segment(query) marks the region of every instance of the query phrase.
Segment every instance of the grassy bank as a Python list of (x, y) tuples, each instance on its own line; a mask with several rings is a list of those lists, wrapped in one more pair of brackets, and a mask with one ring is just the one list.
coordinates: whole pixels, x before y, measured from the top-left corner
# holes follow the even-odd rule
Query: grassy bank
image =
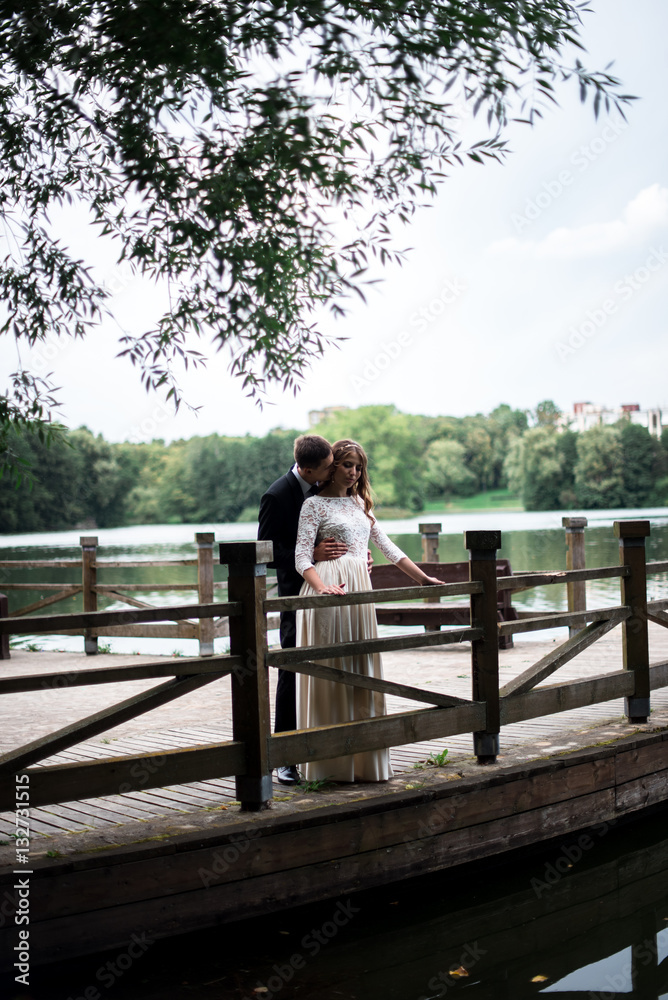
[(374, 511), (380, 520), (393, 520), (418, 516), (428, 516), (462, 512), (511, 511), (524, 511), (520, 498), (506, 490), (491, 490), (468, 497), (459, 497), (446, 504), (441, 501), (433, 501), (426, 503), (424, 509), (418, 513), (404, 508), (380, 506)]
[(507, 490), (490, 490), (468, 497), (461, 497), (453, 498), (451, 502), (445, 504), (438, 501), (429, 502), (425, 506), (424, 513), (446, 513), (496, 511), (500, 510), (513, 511), (523, 511), (524, 508), (519, 497), (512, 494)]

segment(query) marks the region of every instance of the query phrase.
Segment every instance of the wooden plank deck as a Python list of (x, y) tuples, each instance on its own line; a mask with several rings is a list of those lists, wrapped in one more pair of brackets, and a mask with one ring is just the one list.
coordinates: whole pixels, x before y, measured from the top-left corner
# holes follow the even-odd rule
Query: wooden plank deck
[[(63, 674), (63, 688), (3, 697), (4, 719), (0, 734), (0, 751), (9, 749), (151, 686), (146, 681), (68, 689), (68, 674), (78, 668), (154, 659), (150, 657), (100, 655), (95, 657), (72, 654), (17, 652), (2, 668), (3, 676), (56, 671)], [(49, 758), (48, 763), (62, 763), (197, 745), (232, 739), (229, 677), (162, 707), (110, 730), (106, 736), (80, 744)], [(204, 810), (217, 811), (235, 802), (234, 778), (222, 778), (31, 809), (31, 828), (37, 840), (59, 840), (68, 835), (118, 827), (129, 822), (149, 822), (159, 817), (182, 816)], [(517, 761), (556, 753), (578, 746), (577, 735), (590, 728), (619, 723), (623, 718), (623, 702), (619, 700), (505, 726), (502, 731), (500, 765), (510, 752)], [(418, 687), (425, 687), (466, 698), (470, 696), (470, 646), (466, 645), (390, 653), (384, 656), (385, 677)], [(391, 754), (396, 777), (389, 783), (403, 787), (419, 782), (422, 772), (418, 765), (447, 748), (447, 769), (472, 758), (472, 739), (469, 733), (443, 739), (393, 748)], [(547, 683), (592, 676), (621, 668), (621, 635), (617, 628), (558, 671)], [(500, 672), (502, 684), (516, 676), (564, 639), (537, 642), (518, 638), (514, 649), (500, 652)], [(650, 651), (652, 663), (668, 660), (668, 629), (650, 623)], [(424, 706), (391, 696), (387, 700), (388, 714)], [(652, 711), (668, 710), (668, 688), (652, 693)], [(0, 837), (8, 837), (14, 830), (14, 815), (0, 813)], [(275, 793), (283, 801), (300, 798), (304, 792), (275, 784)], [(272, 670), (272, 688), (277, 676)]]

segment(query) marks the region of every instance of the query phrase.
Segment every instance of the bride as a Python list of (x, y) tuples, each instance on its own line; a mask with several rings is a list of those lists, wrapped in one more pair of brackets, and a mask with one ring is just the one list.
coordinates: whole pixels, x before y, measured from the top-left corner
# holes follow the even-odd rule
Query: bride
[[(305, 500), (301, 510), (295, 554), (297, 571), (305, 578), (299, 596), (349, 593), (372, 590), (367, 566), (367, 550), (369, 536), (385, 557), (421, 585), (442, 583), (437, 578), (429, 577), (396, 546), (380, 528), (373, 514), (366, 455), (359, 443), (345, 439), (332, 445), (334, 459), (328, 480), (319, 494)], [(311, 728), (385, 715), (385, 697), (380, 693), (300, 674), (297, 681), (297, 728)], [(297, 646), (329, 645), (377, 637), (375, 606), (370, 604), (297, 611)], [(384, 781), (393, 776), (388, 749), (356, 753), (338, 758), (307, 763), (303, 769), (306, 780), (330, 779), (341, 782), (364, 781)], [(371, 677), (382, 678), (381, 656), (377, 653), (345, 656), (315, 662)], [(315, 545), (324, 537), (333, 537), (347, 545), (347, 553), (338, 559), (313, 563)]]

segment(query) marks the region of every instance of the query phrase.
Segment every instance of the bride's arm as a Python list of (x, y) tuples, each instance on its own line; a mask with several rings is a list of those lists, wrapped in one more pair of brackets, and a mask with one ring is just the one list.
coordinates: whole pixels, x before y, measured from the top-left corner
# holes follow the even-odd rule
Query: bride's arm
[(328, 585), (324, 584), (313, 566), (304, 570), (302, 574), (306, 582), (316, 591), (318, 595), (328, 594), (345, 595), (345, 589), (342, 584)]
[(409, 558), (405, 556), (395, 564), (405, 573), (414, 580), (421, 584), (429, 584), (431, 585), (442, 584), (443, 581), (435, 577), (428, 576)]
[(387, 558), (411, 578), (420, 584), (439, 584), (443, 582), (437, 578), (428, 576), (392, 542), (374, 519), (370, 532), (370, 537)]

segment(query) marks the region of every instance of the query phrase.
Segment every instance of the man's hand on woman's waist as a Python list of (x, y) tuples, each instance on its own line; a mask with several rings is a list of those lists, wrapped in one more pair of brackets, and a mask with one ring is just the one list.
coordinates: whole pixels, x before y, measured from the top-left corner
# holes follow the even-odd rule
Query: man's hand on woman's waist
[(344, 543), (331, 536), (324, 539), (314, 547), (314, 562), (334, 560), (346, 554), (348, 550), (348, 546)]

